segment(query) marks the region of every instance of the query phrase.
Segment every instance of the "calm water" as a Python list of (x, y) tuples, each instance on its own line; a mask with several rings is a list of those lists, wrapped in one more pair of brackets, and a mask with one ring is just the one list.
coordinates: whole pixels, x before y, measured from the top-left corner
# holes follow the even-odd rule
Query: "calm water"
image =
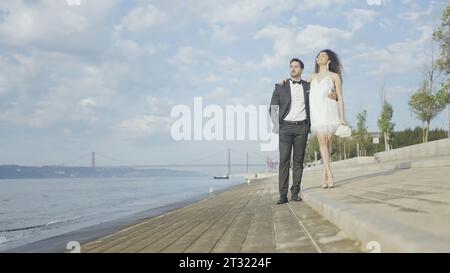
[(86, 227), (119, 219), (153, 208), (193, 198), (208, 193), (211, 186), (215, 190), (224, 189), (244, 182), (243, 177), (233, 177), (229, 180), (214, 180), (209, 177), (167, 177), (155, 178), (122, 178), (98, 179), (30, 179), (0, 180), (0, 251), (5, 250)]

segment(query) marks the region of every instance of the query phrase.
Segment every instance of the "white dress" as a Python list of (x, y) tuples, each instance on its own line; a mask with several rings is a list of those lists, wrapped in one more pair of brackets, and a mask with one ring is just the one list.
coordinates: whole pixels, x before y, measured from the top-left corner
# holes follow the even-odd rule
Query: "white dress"
[(327, 72), (327, 75), (322, 79), (318, 82), (317, 75), (313, 77), (310, 86), (310, 108), (311, 130), (312, 134), (315, 135), (319, 132), (326, 133), (330, 133), (334, 134), (339, 125), (339, 118), (338, 101), (327, 98), (329, 93), (333, 88), (334, 84), (329, 72)]

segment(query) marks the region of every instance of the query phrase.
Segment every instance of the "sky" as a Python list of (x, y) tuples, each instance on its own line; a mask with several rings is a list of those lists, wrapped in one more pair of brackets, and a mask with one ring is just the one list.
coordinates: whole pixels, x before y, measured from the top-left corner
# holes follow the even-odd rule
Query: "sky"
[[(263, 156), (277, 157), (277, 152), (261, 152), (259, 140), (230, 141), (174, 140), (171, 133), (173, 107), (180, 104), (193, 107), (195, 97), (202, 97), (204, 105), (268, 105), (276, 82), (288, 77), (290, 58), (297, 57), (305, 62), (304, 79), (312, 73), (316, 54), (322, 49), (329, 48), (339, 54), (344, 68), (343, 83), (347, 122), (355, 126), (357, 113), (367, 109), (369, 131), (378, 131), (377, 120), (380, 114), (383, 89), (386, 99), (393, 105), (395, 129), (401, 130), (422, 125), (408, 109), (408, 96), (418, 89), (423, 78), (423, 69), (430, 56), (432, 30), (440, 23), (441, 14), (449, 1), (373, 0), (199, 0), (195, 1), (175, 0), (153, 1), (133, 0), (1, 0), (0, 6), (0, 164), (90, 166), (90, 152), (97, 152), (97, 165), (212, 163), (226, 162), (225, 149), (229, 147), (239, 153), (233, 153), (234, 162), (245, 162), (245, 152), (251, 152), (251, 163), (262, 163)], [(446, 109), (431, 124), (432, 128), (448, 128)]]

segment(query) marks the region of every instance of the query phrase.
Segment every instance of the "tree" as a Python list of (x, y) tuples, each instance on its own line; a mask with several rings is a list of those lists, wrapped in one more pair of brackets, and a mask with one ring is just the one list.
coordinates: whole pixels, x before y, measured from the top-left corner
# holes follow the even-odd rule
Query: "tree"
[(437, 28), (433, 34), (433, 38), (440, 46), (441, 52), (440, 50), (440, 55), (437, 61), (437, 64), (441, 70), (447, 74), (450, 74), (450, 6), (447, 6), (442, 15), (442, 20), (441, 25)]
[[(447, 6), (442, 15), (442, 21), (440, 26), (434, 31), (433, 35), (433, 39), (439, 44), (440, 48), (440, 55), (436, 63), (441, 71), (445, 73), (446, 75), (450, 74), (450, 6)], [(443, 93), (449, 92), (450, 84), (450, 78), (447, 78), (442, 84), (441, 89)], [(450, 119), (449, 121), (448, 136), (450, 138)], [(450, 106), (448, 110), (450, 113)]]
[(422, 121), (423, 142), (427, 142), (428, 140), (429, 129), (431, 120), (435, 118), (446, 106), (450, 101), (450, 96), (448, 90), (449, 81), (448, 80), (442, 84), (441, 89), (437, 92), (435, 92), (436, 81), (439, 77), (439, 72), (442, 71), (435, 58), (434, 47), (434, 39), (431, 42), (431, 54), (429, 60), (424, 65), (424, 79), (421, 87), (416, 92), (412, 94), (408, 103), (411, 111), (415, 114), (418, 119)]
[[(364, 111), (357, 114), (357, 124), (354, 136), (357, 142), (357, 143), (364, 152), (367, 142), (368, 136), (368, 132), (366, 124), (367, 118), (367, 110), (364, 110)], [(361, 149), (357, 151), (358, 156), (362, 155)]]
[(380, 118), (378, 120), (378, 125), (380, 132), (384, 137), (385, 146), (385, 150), (389, 150), (389, 140), (392, 134), (394, 129), (395, 123), (392, 122), (393, 112), (393, 107), (386, 100), (383, 105), (383, 106)]
[(420, 88), (410, 97), (409, 104), (410, 109), (423, 124), (422, 129), (422, 141), (427, 143), (429, 130), (431, 120), (435, 118), (441, 111), (445, 109), (446, 105), (450, 102), (450, 95), (447, 89), (440, 89), (437, 93), (433, 94), (429, 81), (425, 80), (424, 81), (421, 88)]
[(310, 137), (308, 140), (306, 149), (305, 154), (306, 152), (305, 158), (305, 162), (314, 162), (316, 159), (316, 154), (318, 160), (320, 157), (319, 148), (319, 144), (317, 138), (318, 137)]
[[(391, 141), (392, 145), (398, 148), (417, 144), (422, 143), (422, 127), (417, 127), (413, 129), (409, 128), (402, 131), (398, 131), (394, 132)], [(447, 137), (447, 132), (442, 129), (433, 129), (435, 130), (430, 130), (429, 135), (429, 141), (439, 140)]]
[(333, 147), (332, 151), (333, 151), (332, 155), (333, 161), (344, 160), (349, 158), (350, 152), (352, 145), (352, 140), (349, 138), (343, 138), (337, 137), (333, 142)]

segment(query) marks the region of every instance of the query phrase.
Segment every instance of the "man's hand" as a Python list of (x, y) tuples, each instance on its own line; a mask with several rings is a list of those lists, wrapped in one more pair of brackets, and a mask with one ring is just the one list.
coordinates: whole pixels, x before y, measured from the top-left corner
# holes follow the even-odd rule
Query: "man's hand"
[(333, 89), (332, 90), (329, 94), (328, 92), (328, 98), (332, 100), (336, 100), (337, 101), (338, 99), (336, 91)]
[(279, 132), (279, 126), (273, 126), (272, 132), (275, 134), (278, 134)]
[(284, 85), (289, 82), (289, 79), (285, 79), (280, 81), (279, 80), (278, 84), (283, 86)]

